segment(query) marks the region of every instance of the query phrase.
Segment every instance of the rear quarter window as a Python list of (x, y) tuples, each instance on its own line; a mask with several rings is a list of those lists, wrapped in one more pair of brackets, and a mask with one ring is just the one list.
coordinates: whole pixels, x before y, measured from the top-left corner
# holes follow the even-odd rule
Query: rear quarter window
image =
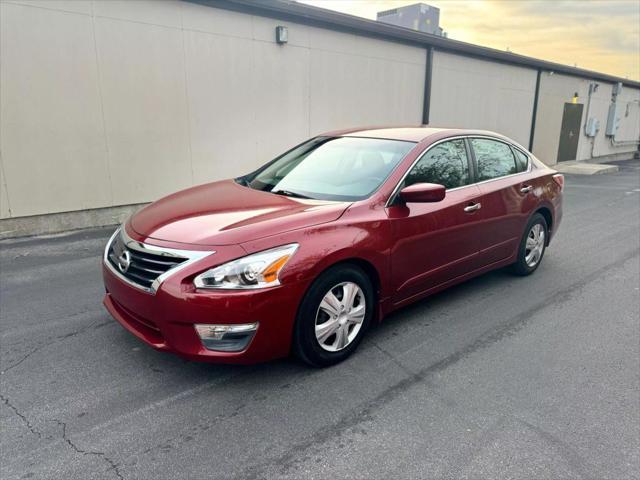
[(483, 181), (510, 175), (518, 172), (514, 155), (510, 146), (505, 143), (495, 140), (480, 138), (472, 138), (471, 142), (475, 155), (478, 172), (478, 181)]
[(513, 152), (515, 156), (516, 164), (516, 169), (518, 173), (526, 171), (528, 168), (529, 161), (529, 157), (522, 152), (516, 148), (512, 148)]

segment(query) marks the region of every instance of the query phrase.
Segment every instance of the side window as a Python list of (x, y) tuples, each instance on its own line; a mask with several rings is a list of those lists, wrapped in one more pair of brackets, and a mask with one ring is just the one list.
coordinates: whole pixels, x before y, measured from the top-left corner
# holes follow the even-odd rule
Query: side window
[(515, 154), (516, 164), (517, 168), (517, 172), (522, 172), (527, 170), (528, 166), (529, 158), (522, 152), (518, 149), (516, 148), (512, 148), (512, 149)]
[(466, 151), (464, 141), (460, 139), (448, 141), (437, 145), (429, 150), (410, 171), (405, 180), (404, 186), (409, 186), (416, 183), (431, 183), (444, 185), (448, 189), (463, 186), (469, 183), (469, 171)]
[(475, 155), (478, 171), (478, 181), (488, 180), (516, 173), (517, 171), (515, 159), (510, 147), (506, 144), (498, 141), (487, 139), (473, 138), (471, 141)]

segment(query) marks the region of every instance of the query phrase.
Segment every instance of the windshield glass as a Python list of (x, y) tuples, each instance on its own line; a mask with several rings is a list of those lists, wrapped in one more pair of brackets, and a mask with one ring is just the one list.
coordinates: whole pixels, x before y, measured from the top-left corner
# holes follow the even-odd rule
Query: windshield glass
[(318, 137), (304, 143), (255, 173), (243, 179), (243, 183), (252, 188), (293, 197), (343, 201), (354, 201), (366, 198), (378, 189), (391, 172), (408, 152), (416, 145), (412, 142), (382, 139), (351, 137)]

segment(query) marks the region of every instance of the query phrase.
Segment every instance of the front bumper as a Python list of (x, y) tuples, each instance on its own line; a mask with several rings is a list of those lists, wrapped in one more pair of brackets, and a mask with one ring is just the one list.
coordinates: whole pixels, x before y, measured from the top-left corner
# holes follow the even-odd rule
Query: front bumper
[[(191, 360), (225, 363), (250, 364), (287, 356), (289, 352), (297, 308), (306, 288), (304, 283), (287, 284), (262, 290), (248, 290), (202, 291), (194, 289), (191, 281), (197, 267), (186, 269), (166, 279), (154, 295), (132, 287), (113, 274), (103, 262), (103, 275), (106, 291), (103, 303), (108, 311), (124, 328), (155, 349), (170, 352)], [(256, 332), (246, 349), (240, 352), (225, 352), (206, 349), (196, 332), (193, 324), (243, 324), (255, 322), (259, 324)]]

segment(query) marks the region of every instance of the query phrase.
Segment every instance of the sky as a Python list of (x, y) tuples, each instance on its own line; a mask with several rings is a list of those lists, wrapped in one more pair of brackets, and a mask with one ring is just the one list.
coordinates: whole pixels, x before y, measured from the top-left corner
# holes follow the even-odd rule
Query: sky
[[(533, 57), (636, 80), (640, 80), (640, 0), (425, 0), (424, 3), (440, 8), (440, 25), (448, 34), (449, 38)], [(304, 3), (374, 20), (378, 11), (418, 3), (418, 0), (297, 0)]]

